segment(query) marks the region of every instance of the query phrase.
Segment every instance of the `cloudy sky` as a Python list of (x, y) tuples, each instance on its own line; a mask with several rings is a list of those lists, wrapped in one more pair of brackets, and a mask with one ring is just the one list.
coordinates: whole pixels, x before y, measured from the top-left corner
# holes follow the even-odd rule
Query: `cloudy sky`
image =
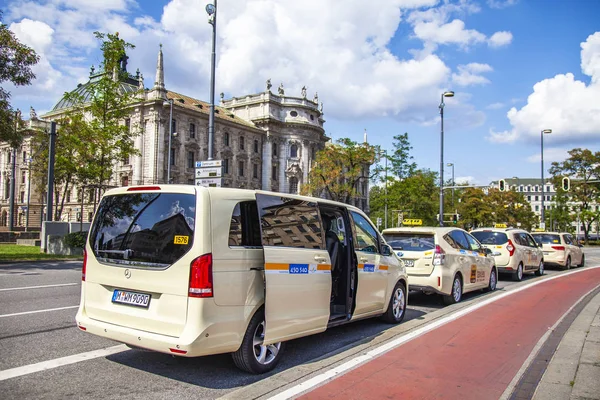
[[(420, 167), (440, 171), (440, 97), (445, 90), (453, 90), (457, 94), (444, 102), (444, 161), (455, 163), (455, 179), (468, 178), (472, 184), (484, 184), (503, 177), (535, 178), (540, 176), (540, 130), (553, 129), (552, 134), (544, 136), (544, 158), (547, 164), (564, 159), (568, 150), (577, 147), (600, 151), (600, 0), (389, 0), (220, 0), (218, 4), (216, 92), (229, 97), (264, 91), (268, 77), (276, 87), (283, 82), (287, 94), (300, 96), (301, 86), (307, 86), (310, 99), (316, 91), (324, 105), (327, 134), (335, 139), (347, 137), (360, 141), (366, 128), (370, 142), (391, 150), (391, 137), (407, 131), (413, 148), (412, 154)], [(128, 70), (141, 69), (147, 88), (153, 85), (158, 47), (163, 44), (167, 88), (205, 101), (209, 98), (211, 31), (205, 10), (207, 0), (42, 0), (36, 1), (4, 0), (4, 21), (21, 41), (34, 48), (42, 57), (35, 69), (37, 80), (27, 88), (11, 88), (15, 105), (26, 112), (32, 105), (40, 114), (52, 108), (64, 92), (74, 89), (78, 83), (87, 81), (90, 66), (100, 64), (100, 52), (93, 31), (114, 32), (137, 47), (129, 55)], [(451, 168), (445, 168), (446, 180), (451, 178)]]

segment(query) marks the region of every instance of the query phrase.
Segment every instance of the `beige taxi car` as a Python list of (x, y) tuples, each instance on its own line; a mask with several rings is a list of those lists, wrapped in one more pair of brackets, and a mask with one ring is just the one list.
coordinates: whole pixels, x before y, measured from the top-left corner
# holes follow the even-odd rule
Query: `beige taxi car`
[(521, 281), (525, 272), (533, 272), (538, 276), (544, 275), (544, 254), (542, 250), (531, 234), (524, 230), (511, 228), (496, 228), (484, 228), (476, 229), (470, 232), (473, 236), (477, 238), (481, 244), (493, 251), (498, 272), (511, 274), (514, 281)]
[(482, 289), (495, 290), (497, 283), (497, 271), (491, 251), (483, 246), (471, 235), (463, 229), (452, 227), (401, 227), (386, 229), (382, 232), (383, 236), (399, 258), (403, 261), (406, 267), (410, 283), (410, 290), (418, 290), (428, 294), (441, 294), (445, 304), (452, 304), (460, 301), (464, 293)]
[(285, 341), (325, 331), (330, 327), (369, 317), (382, 317), (386, 322), (399, 323), (404, 317), (407, 303), (408, 281), (405, 269), (363, 211), (349, 205), (321, 199), (270, 192), (222, 188), (207, 188), (189, 185), (155, 185), (112, 189), (105, 193), (95, 214), (86, 245), (83, 264), (81, 300), (76, 319), (79, 330), (125, 343), (131, 347), (148, 349), (172, 355), (190, 357), (232, 352), (234, 363), (240, 368), (255, 374), (272, 370), (283, 355)]
[(571, 234), (563, 232), (533, 232), (532, 235), (536, 242), (542, 246), (545, 262), (548, 265), (552, 265), (567, 270), (574, 266), (584, 267), (585, 263), (585, 255), (583, 252), (582, 247), (574, 238)]

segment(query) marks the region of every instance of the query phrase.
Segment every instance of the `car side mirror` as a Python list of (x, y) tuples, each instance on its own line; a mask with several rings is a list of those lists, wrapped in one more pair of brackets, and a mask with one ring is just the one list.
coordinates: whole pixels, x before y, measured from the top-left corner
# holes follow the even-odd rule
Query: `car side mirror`
[(486, 247), (485, 248), (484, 246), (483, 251), (486, 255), (488, 255), (492, 254), (492, 250)]
[(385, 244), (384, 244), (382, 245), (381, 246), (381, 254), (384, 256), (391, 256), (392, 254), (392, 249), (389, 245)]

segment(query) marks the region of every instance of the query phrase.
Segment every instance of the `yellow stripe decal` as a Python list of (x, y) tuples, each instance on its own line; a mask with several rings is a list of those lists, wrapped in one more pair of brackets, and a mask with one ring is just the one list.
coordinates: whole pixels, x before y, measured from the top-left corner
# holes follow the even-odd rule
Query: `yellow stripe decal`
[(388, 266), (386, 265), (380, 265), (379, 268), (380, 270), (384, 270), (386, 271), (388, 270)]
[(330, 271), (331, 269), (331, 265), (327, 264), (318, 264), (317, 266), (317, 270), (320, 271)]
[(289, 270), (289, 264), (287, 263), (265, 263), (265, 269), (268, 270), (280, 271), (285, 270), (285, 271)]

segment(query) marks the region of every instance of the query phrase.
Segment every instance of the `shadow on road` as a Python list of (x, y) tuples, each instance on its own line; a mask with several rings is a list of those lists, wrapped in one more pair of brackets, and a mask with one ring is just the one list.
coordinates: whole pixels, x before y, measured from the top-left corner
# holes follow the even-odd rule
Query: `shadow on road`
[(83, 262), (82, 260), (75, 260), (71, 261), (25, 261), (6, 263), (0, 263), (0, 273), (3, 274), (38, 275), (43, 271), (56, 270), (81, 270)]

